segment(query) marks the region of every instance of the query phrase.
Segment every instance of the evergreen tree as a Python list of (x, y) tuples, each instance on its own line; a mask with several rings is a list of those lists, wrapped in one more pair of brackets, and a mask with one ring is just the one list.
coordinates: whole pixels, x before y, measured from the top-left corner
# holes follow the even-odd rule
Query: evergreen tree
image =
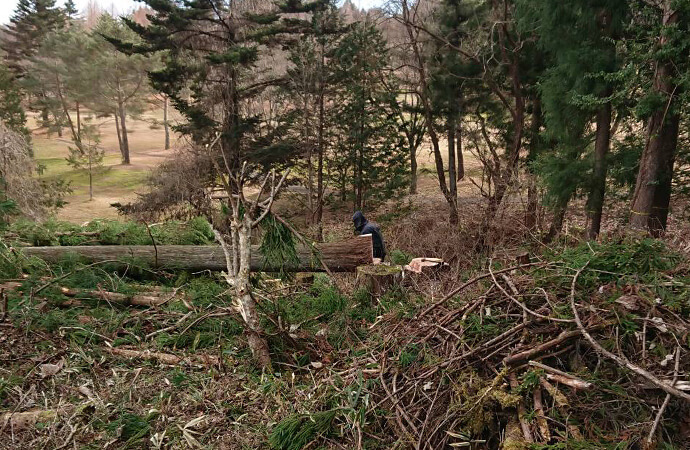
[(382, 35), (368, 20), (354, 25), (341, 41), (336, 51), (335, 75), (340, 87), (336, 100), (340, 132), (337, 148), (336, 163), (340, 175), (341, 191), (345, 191), (345, 183), (352, 185), (353, 209), (363, 210), (372, 200), (383, 200), (391, 197), (408, 183), (407, 153), (399, 132), (396, 113), (397, 101), (394, 95), (386, 86), (382, 81), (387, 78), (388, 57)]
[[(568, 172), (564, 177), (544, 175), (552, 181), (558, 179), (567, 184), (550, 186), (550, 192), (559, 198), (556, 203), (562, 206), (566, 201), (564, 193), (574, 194), (581, 187), (588, 195), (589, 238), (595, 238), (600, 230), (607, 172), (607, 161), (610, 150), (614, 92), (620, 88), (615, 82), (615, 74), (621, 67), (621, 62), (616, 50), (616, 41), (622, 37), (623, 27), (629, 16), (626, 2), (593, 0), (578, 0), (569, 2), (522, 0), (518, 3), (519, 17), (527, 26), (537, 30), (540, 47), (546, 52), (551, 63), (542, 80), (541, 99), (546, 117), (549, 137), (564, 146), (572, 147), (564, 153), (557, 152), (559, 158), (570, 156), (572, 164), (543, 165), (554, 170), (558, 167)], [(595, 124), (594, 136), (589, 137), (588, 124), (593, 120)], [(589, 164), (580, 164), (580, 158), (585, 158)]]
[(312, 223), (316, 225), (317, 240), (322, 240), (322, 218), (323, 214), (325, 181), (324, 172), (329, 149), (331, 148), (334, 122), (332, 99), (337, 88), (333, 72), (334, 52), (340, 37), (344, 31), (337, 8), (329, 1), (313, 11), (310, 24), (304, 28), (306, 35), (290, 47), (288, 58), (290, 65), (287, 72), (286, 96), (288, 115), (286, 119), (292, 122), (295, 138), (305, 157), (305, 182), (308, 192), (308, 212), (307, 223)]
[(245, 182), (258, 179), (268, 166), (278, 166), (295, 152), (295, 144), (282, 139), (286, 130), (261, 117), (252, 103), (263, 92), (274, 87), (282, 81), (264, 75), (255, 69), (263, 51), (277, 44), (290, 42), (289, 35), (306, 29), (305, 20), (297, 16), (283, 17), (282, 13), (309, 13), (322, 6), (321, 0), (305, 4), (292, 0), (278, 7), (262, 4), (255, 8), (247, 2), (222, 2), (214, 0), (145, 0), (154, 13), (149, 15), (150, 26), (143, 26), (126, 19), (127, 25), (141, 37), (141, 43), (110, 39), (122, 52), (146, 54), (164, 51), (163, 68), (149, 73), (154, 88), (168, 96), (187, 121), (176, 129), (188, 136), (196, 146), (197, 167), (213, 168), (198, 181), (214, 187), (219, 180), (229, 197), (221, 212), (206, 211), (216, 230), (216, 235), (226, 254), (228, 265), (227, 279), (233, 290), (235, 302), (245, 321), (250, 349), (258, 362), (267, 369), (271, 365), (269, 349), (263, 333), (250, 282), (251, 232), (269, 215), (273, 200), (286, 178), (276, 179), (275, 175), (264, 177), (259, 197), (269, 185), (269, 197), (263, 201), (250, 202), (244, 195)]
[(94, 63), (97, 53), (94, 41), (80, 26), (74, 26), (48, 34), (34, 56), (29, 59), (30, 70), (23, 80), (23, 85), (26, 90), (35, 94), (39, 99), (43, 110), (49, 111), (54, 118), (52, 127), (59, 131), (66, 126), (75, 145), (80, 148), (81, 130), (80, 105), (94, 96), (94, 89), (99, 86), (102, 67)]
[(666, 228), (670, 203), (675, 160), (677, 155), (682, 112), (688, 103), (689, 73), (688, 57), (690, 53), (690, 3), (681, 1), (664, 0), (656, 3), (637, 2), (633, 3), (635, 19), (630, 39), (631, 59), (646, 79), (641, 83), (645, 91), (636, 108), (637, 116), (646, 121), (645, 143), (642, 150), (634, 193), (631, 206), (630, 225), (644, 229), (656, 236)]
[(87, 125), (82, 127), (79, 147), (69, 147), (69, 154), (66, 160), (68, 164), (75, 169), (84, 171), (87, 175), (89, 183), (89, 201), (93, 200), (93, 177), (103, 168), (104, 149), (100, 147), (100, 134), (97, 127), (92, 125)]
[(138, 117), (147, 107), (150, 93), (148, 71), (154, 69), (155, 59), (146, 55), (136, 54), (125, 54), (121, 52), (112, 44), (113, 40), (129, 45), (136, 45), (140, 40), (139, 36), (123, 23), (107, 14), (102, 14), (93, 32), (93, 37), (96, 47), (94, 58), (90, 62), (94, 67), (89, 71), (94, 77), (92, 81), (95, 91), (91, 97), (90, 105), (98, 112), (114, 116), (119, 145), (123, 164), (130, 164), (130, 149), (127, 122), (127, 116)]
[(28, 139), (30, 135), (28, 128), (26, 126), (26, 116), (22, 106), (22, 101), (21, 92), (15, 78), (4, 64), (0, 64), (0, 122), (3, 122), (9, 129), (22, 134)]
[(22, 75), (26, 72), (24, 65), (29, 57), (33, 56), (44, 38), (51, 32), (64, 26), (66, 21), (65, 12), (56, 5), (56, 0), (19, 0), (14, 13), (10, 20), (10, 24), (5, 28), (0, 47), (6, 52), (5, 59), (10, 70), (16, 75)]

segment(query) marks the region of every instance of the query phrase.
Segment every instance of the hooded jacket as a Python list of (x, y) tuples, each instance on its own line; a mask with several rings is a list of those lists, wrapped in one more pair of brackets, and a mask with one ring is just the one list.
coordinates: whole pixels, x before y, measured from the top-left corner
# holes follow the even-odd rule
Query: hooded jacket
[(371, 222), (367, 220), (361, 211), (356, 211), (352, 218), (357, 235), (365, 235), (370, 234), (372, 235), (373, 249), (373, 254), (374, 258), (384, 259), (386, 254), (384, 240), (379, 225), (374, 222)]

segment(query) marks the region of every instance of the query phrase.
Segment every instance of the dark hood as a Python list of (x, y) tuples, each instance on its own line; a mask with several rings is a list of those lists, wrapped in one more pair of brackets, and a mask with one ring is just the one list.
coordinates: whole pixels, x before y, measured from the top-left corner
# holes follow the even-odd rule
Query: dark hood
[(358, 233), (361, 232), (365, 225), (366, 225), (367, 221), (365, 217), (361, 211), (356, 211), (352, 218), (354, 225), (355, 229)]

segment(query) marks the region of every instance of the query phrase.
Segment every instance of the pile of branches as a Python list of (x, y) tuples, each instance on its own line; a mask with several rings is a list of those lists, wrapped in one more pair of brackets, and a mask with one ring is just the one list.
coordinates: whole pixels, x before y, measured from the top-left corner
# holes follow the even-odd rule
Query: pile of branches
[[(427, 304), (411, 318), (384, 316), (373, 326), (364, 352), (335, 377), (334, 386), (347, 386), (340, 392), (349, 392), (358, 384), (358, 397), (368, 399), (361, 407), (361, 422), (345, 417), (354, 448), (362, 448), (362, 441), (375, 436), (396, 448), (435, 449), (452, 447), (475, 448), (528, 448), (531, 444), (548, 448), (606, 448), (624, 441), (624, 448), (655, 448), (662, 443), (676, 444), (690, 441), (690, 394), (688, 338), (690, 331), (687, 301), (690, 287), (684, 266), (654, 241), (647, 240), (633, 244), (621, 242), (607, 246), (592, 246), (545, 260), (501, 269), (490, 260), (486, 271), (457, 287), (447, 297)], [(353, 407), (350, 400), (340, 403), (343, 410)]]

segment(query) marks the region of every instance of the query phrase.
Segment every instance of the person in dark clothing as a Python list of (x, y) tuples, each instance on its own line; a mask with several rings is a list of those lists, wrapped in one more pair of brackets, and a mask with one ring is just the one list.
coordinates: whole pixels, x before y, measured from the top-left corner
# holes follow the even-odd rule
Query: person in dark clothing
[(373, 243), (373, 258), (379, 258), (382, 262), (384, 259), (386, 254), (384, 240), (378, 224), (367, 220), (361, 211), (356, 211), (352, 219), (354, 224), (355, 230), (358, 235), (364, 235), (371, 234)]

